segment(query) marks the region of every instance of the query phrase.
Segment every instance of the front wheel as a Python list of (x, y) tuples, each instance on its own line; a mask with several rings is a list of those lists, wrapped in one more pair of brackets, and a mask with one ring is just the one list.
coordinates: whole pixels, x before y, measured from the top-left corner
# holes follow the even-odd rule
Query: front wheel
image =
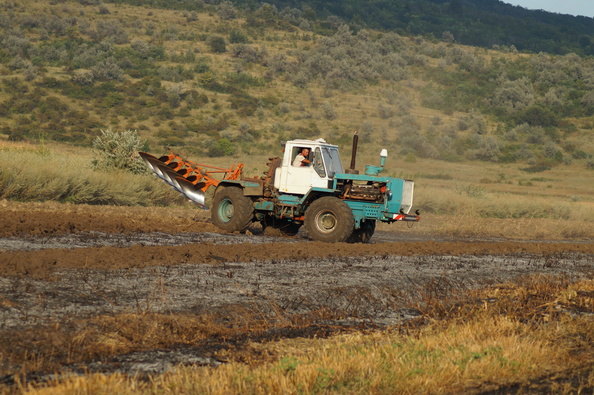
[(305, 226), (310, 238), (317, 241), (328, 242), (343, 242), (347, 241), (353, 232), (354, 226), (354, 217), (352, 212), (348, 205), (343, 201), (335, 197), (328, 196), (317, 199), (309, 206), (305, 212)]
[(244, 196), (242, 189), (237, 187), (226, 187), (215, 194), (212, 202), (211, 217), (214, 224), (218, 227), (229, 232), (242, 232), (246, 230), (252, 221), (254, 209), (252, 200), (248, 197)]

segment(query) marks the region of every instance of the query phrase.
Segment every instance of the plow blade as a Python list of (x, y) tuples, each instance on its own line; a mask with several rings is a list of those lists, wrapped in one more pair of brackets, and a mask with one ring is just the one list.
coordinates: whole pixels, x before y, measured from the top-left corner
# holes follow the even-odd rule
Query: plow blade
[(160, 160), (153, 156), (147, 153), (141, 152), (139, 154), (145, 163), (155, 174), (157, 176), (167, 182), (167, 181), (164, 177), (159, 165), (162, 163)]
[[(158, 158), (145, 152), (138, 152), (145, 163), (153, 172), (158, 177), (187, 198), (200, 207), (206, 210), (208, 209), (205, 202), (205, 192), (208, 187), (218, 185), (218, 181), (211, 176), (208, 171), (204, 171), (200, 166), (192, 162), (183, 159), (175, 155), (165, 156)], [(225, 169), (215, 168), (214, 172), (223, 173), (231, 173), (233, 169)], [(241, 167), (233, 173), (232, 177), (237, 177), (240, 173)]]
[(205, 194), (200, 188), (201, 184), (204, 185), (204, 183), (200, 183), (196, 185), (185, 179), (186, 178), (178, 177), (174, 180), (176, 180), (181, 190), (180, 192), (189, 199), (197, 205), (206, 210), (208, 209), (205, 203)]
[(178, 183), (175, 179), (178, 174), (165, 164), (155, 157), (149, 154), (141, 153), (141, 157), (156, 176), (160, 178), (179, 192), (182, 193), (181, 188)]

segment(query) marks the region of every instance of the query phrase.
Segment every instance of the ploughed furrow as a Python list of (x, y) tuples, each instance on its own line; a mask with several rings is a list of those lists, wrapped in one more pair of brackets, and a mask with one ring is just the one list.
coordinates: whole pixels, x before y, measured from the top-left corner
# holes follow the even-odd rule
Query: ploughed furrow
[(0, 229), (0, 237), (19, 237), (27, 235), (40, 236), (62, 234), (70, 234), (83, 232), (130, 233), (140, 232), (144, 233), (155, 232), (180, 233), (185, 232), (221, 232), (218, 228), (211, 223), (204, 211), (193, 208), (129, 207), (77, 205), (48, 202), (44, 203), (24, 203), (0, 201), (0, 215), (2, 222)]
[(552, 265), (556, 256), (567, 254), (594, 255), (594, 244), (578, 243), (495, 242), (422, 242), (390, 242), (375, 244), (352, 244), (342, 243), (330, 244), (318, 242), (295, 243), (223, 244), (204, 243), (175, 246), (148, 246), (139, 244), (128, 247), (99, 247), (68, 249), (48, 249), (32, 251), (8, 251), (0, 252), (0, 276), (21, 276), (44, 278), (59, 269), (70, 268), (102, 269), (115, 270), (125, 268), (141, 268), (155, 266), (167, 266), (183, 264), (214, 264), (218, 263), (293, 260), (313, 260), (323, 258), (332, 258), (336, 259), (354, 257), (428, 255), (432, 256), (493, 255), (534, 255), (551, 258)]

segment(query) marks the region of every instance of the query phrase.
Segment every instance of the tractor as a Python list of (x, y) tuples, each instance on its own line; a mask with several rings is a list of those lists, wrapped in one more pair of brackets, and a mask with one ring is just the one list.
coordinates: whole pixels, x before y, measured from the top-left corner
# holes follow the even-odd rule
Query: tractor
[(243, 164), (227, 168), (209, 166), (189, 161), (174, 153), (159, 157), (143, 152), (138, 153), (153, 173), (200, 207), (207, 209), (205, 191), (211, 187), (215, 188), (210, 209), (213, 224), (227, 232), (245, 232), (253, 222), (260, 222), (263, 228), (271, 227), (288, 236), (295, 236), (303, 225), (312, 240), (324, 242), (368, 242), (374, 233), (378, 221), (389, 223), (400, 221), (415, 222), (421, 220), (418, 210), (412, 216), (414, 181), (378, 175), (383, 171), (388, 153), (384, 148), (380, 154), (380, 165), (367, 165), (364, 174), (355, 169), (358, 136), (355, 132), (350, 168), (344, 169), (340, 158), (338, 146), (327, 143), (324, 139), (310, 140), (302, 139), (290, 140), (285, 143), (282, 157), (269, 158), (268, 169), (261, 177), (247, 178), (242, 177)]

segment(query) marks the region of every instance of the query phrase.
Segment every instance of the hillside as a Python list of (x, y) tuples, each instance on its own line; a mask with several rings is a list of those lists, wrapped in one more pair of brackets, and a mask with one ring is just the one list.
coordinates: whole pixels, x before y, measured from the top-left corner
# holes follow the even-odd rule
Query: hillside
[(488, 50), (414, 36), (363, 29), (356, 31), (328, 16), (326, 35), (317, 34), (303, 22), (299, 28), (288, 22), (286, 12), (266, 4), (247, 11), (228, 2), (217, 4), (195, 3), (190, 10), (83, 1), (42, 1), (31, 4), (3, 3), (0, 18), (0, 75), (0, 131), (8, 140), (53, 141), (89, 146), (102, 129), (137, 130), (152, 151), (160, 151), (169, 146), (196, 156), (264, 155), (277, 153), (280, 142), (293, 137), (323, 137), (339, 144), (348, 144), (353, 130), (359, 130), (370, 153), (383, 146), (402, 157), (454, 161), (473, 160), (523, 163), (531, 172), (571, 163), (593, 168), (594, 60), (576, 55), (524, 55), (511, 48)]
[[(299, 14), (298, 9), (309, 9), (313, 11), (304, 16), (314, 21), (313, 26), (321, 31), (328, 27), (327, 18), (338, 17), (355, 27), (382, 29), (388, 31), (395, 31), (401, 34), (423, 35), (446, 40), (454, 40), (462, 44), (490, 48), (494, 46), (514, 46), (521, 51), (544, 52), (562, 54), (573, 52), (585, 55), (594, 55), (593, 35), (594, 27), (594, 18), (564, 15), (540, 11), (527, 10), (521, 7), (511, 5), (499, 0), (426, 0), (366, 1), (356, 0), (342, 1), (312, 0), (308, 1), (274, 0), (267, 2), (275, 5), (285, 15)], [(251, 5), (252, 1), (237, 0), (233, 2), (243, 5)]]
[[(255, 11), (264, 3), (275, 6), (277, 16), (269, 15), (270, 20), (279, 17), (285, 23), (321, 34), (333, 32), (340, 23), (347, 23), (355, 29), (370, 28), (396, 32), (406, 35), (423, 35), (432, 39), (454, 40), (462, 44), (490, 48), (494, 46), (513, 46), (522, 51), (543, 52), (559, 54), (576, 53), (583, 55), (594, 55), (594, 18), (566, 15), (536, 10), (529, 10), (498, 0), (394, 0), (390, 1), (380, 0), (369, 1), (365, 0), (332, 1), (324, 0), (272, 0), (264, 2), (250, 0), (214, 1), (176, 0), (109, 0), (108, 3), (139, 5), (147, 5), (160, 8), (193, 11), (203, 11), (208, 4), (229, 3), (243, 10)], [(95, 0), (85, 2), (99, 4)]]

